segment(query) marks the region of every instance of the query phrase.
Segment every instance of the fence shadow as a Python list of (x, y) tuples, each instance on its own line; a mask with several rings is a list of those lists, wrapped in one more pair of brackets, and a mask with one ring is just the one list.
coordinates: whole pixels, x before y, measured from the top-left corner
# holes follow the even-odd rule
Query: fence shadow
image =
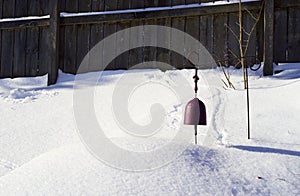
[(248, 151), (253, 152), (269, 153), (278, 154), (294, 156), (300, 157), (300, 151), (296, 151), (283, 149), (273, 148), (266, 147), (250, 146), (246, 146), (239, 145), (235, 146), (231, 146), (231, 148), (236, 148), (236, 149)]

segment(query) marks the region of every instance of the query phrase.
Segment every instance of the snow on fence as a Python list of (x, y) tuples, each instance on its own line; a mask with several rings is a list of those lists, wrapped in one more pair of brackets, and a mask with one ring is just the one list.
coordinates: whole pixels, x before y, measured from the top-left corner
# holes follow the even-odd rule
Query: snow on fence
[[(235, 64), (235, 59), (228, 49), (238, 54), (238, 44), (235, 38), (226, 25), (237, 31), (238, 13), (238, 4), (229, 4), (211, 3), (212, 0), (122, 0), (111, 0), (107, 1), (101, 0), (54, 0), (50, 1), (40, 0), (0, 0), (0, 77), (40, 76), (49, 73), (49, 85), (56, 82), (58, 68), (68, 73), (75, 73), (83, 58), (93, 46), (107, 36), (117, 31), (134, 26), (153, 24), (169, 26), (186, 32), (199, 40), (213, 55), (215, 59), (231, 64)], [(251, 65), (257, 61), (265, 61), (265, 74), (273, 74), (272, 62), (293, 62), (300, 61), (300, 4), (299, 0), (264, 0), (265, 4), (263, 14), (251, 37), (247, 56), (253, 57), (248, 59), (247, 63)], [(109, 64), (108, 69), (126, 69), (133, 65), (144, 61), (155, 60), (169, 63), (178, 68), (192, 67), (181, 55), (161, 48), (144, 47), (128, 51), (119, 56)], [(250, 1), (243, 3), (243, 22), (245, 29), (251, 27), (254, 23), (247, 11), (257, 14), (260, 10), (263, 1)], [(100, 69), (89, 64), (90, 72)], [(112, 45), (117, 46), (121, 40), (117, 40)], [(163, 40), (165, 35), (161, 35), (157, 38)]]

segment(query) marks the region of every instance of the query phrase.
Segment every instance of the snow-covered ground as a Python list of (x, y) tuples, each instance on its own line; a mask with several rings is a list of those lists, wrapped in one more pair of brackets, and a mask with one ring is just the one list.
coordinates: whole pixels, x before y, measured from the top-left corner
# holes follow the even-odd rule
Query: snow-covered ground
[[(225, 89), (221, 82), (219, 86), (210, 87), (209, 78), (216, 77), (221, 81), (222, 74), (220, 70), (201, 70), (200, 89), (200, 97), (207, 105), (209, 126), (212, 132), (206, 127), (199, 127), (199, 135), (200, 145), (194, 145), (192, 139), (182, 154), (170, 163), (156, 169), (138, 172), (126, 171), (112, 167), (96, 159), (85, 147), (78, 134), (73, 109), (73, 88), (75, 76), (61, 73), (57, 84), (47, 88), (47, 77), (7, 79), (0, 79), (0, 195), (197, 195), (300, 195), (300, 103), (300, 64), (288, 64), (275, 67), (285, 70), (271, 77), (262, 77), (261, 71), (250, 72), (251, 140), (247, 140), (246, 98), (240, 70), (234, 71), (231, 79), (237, 90)], [(185, 104), (180, 102), (168, 85), (176, 82), (176, 78), (182, 75), (192, 84), (193, 70), (178, 70), (163, 72), (155, 70), (105, 71), (95, 89), (95, 109), (98, 122), (107, 136), (119, 147), (134, 150), (154, 150), (167, 144), (178, 133)], [(140, 124), (144, 125), (150, 122), (150, 105), (159, 101), (166, 109), (166, 120), (161, 131), (141, 141), (121, 129), (112, 114), (112, 95), (116, 85), (130, 86), (141, 79), (149, 83), (136, 89), (129, 100), (129, 113), (133, 120)], [(87, 80), (100, 74), (96, 72), (79, 75), (80, 80)], [(185, 134), (193, 135), (192, 127), (184, 126)]]

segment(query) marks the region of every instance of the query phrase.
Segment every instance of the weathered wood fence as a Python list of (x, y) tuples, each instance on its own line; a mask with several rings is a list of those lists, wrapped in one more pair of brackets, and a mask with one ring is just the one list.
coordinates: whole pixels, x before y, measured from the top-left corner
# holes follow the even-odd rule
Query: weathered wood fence
[[(123, 29), (139, 25), (146, 25), (151, 24), (168, 26), (184, 31), (199, 40), (213, 55), (216, 60), (221, 60), (229, 64), (235, 64), (236, 60), (229, 50), (238, 54), (238, 41), (225, 25), (230, 26), (233, 30), (238, 32), (238, 4), (229, 5), (188, 7), (181, 6), (175, 9), (167, 9), (171, 6), (209, 2), (213, 0), (106, 0), (0, 0), (0, 60), (0, 78), (10, 77), (37, 76), (48, 73), (49, 78), (48, 83), (55, 84), (59, 67), (64, 72), (75, 74), (83, 58), (93, 46), (109, 35)], [(273, 62), (295, 62), (300, 61), (300, 0), (264, 0), (264, 12), (251, 37), (247, 56), (251, 57), (246, 61), (250, 65), (258, 61), (265, 61), (264, 74), (273, 74)], [(151, 60), (167, 62), (178, 68), (192, 67), (185, 58), (174, 52), (162, 48), (142, 47), (125, 52), (108, 65), (107, 69), (126, 69), (138, 63)], [(263, 1), (243, 2), (243, 23), (245, 30), (249, 31), (254, 22), (252, 16), (247, 13), (247, 9), (256, 16), (260, 11)], [(87, 16), (68, 16), (61, 13), (101, 12), (126, 9), (133, 9), (126, 13), (114, 12), (107, 14), (100, 13)], [(165, 7), (166, 9), (147, 11), (135, 10), (150, 7)], [(100, 70), (96, 65), (89, 65), (90, 71)], [(116, 39), (116, 42), (111, 44), (117, 48), (120, 39)], [(159, 35), (157, 41), (163, 40), (165, 36)], [(26, 16), (45, 16), (37, 18)], [(7, 18), (18, 18), (12, 20)]]

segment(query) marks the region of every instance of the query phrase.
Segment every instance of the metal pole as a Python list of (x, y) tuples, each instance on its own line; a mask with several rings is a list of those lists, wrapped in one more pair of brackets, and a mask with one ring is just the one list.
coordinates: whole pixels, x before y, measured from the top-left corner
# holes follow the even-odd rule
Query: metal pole
[(197, 144), (197, 125), (194, 125), (195, 135), (195, 144)]
[(246, 68), (246, 83), (247, 99), (247, 112), (248, 128), (248, 139), (250, 139), (250, 113), (249, 108), (250, 110), (249, 103), (249, 93), (248, 78), (248, 65)]

